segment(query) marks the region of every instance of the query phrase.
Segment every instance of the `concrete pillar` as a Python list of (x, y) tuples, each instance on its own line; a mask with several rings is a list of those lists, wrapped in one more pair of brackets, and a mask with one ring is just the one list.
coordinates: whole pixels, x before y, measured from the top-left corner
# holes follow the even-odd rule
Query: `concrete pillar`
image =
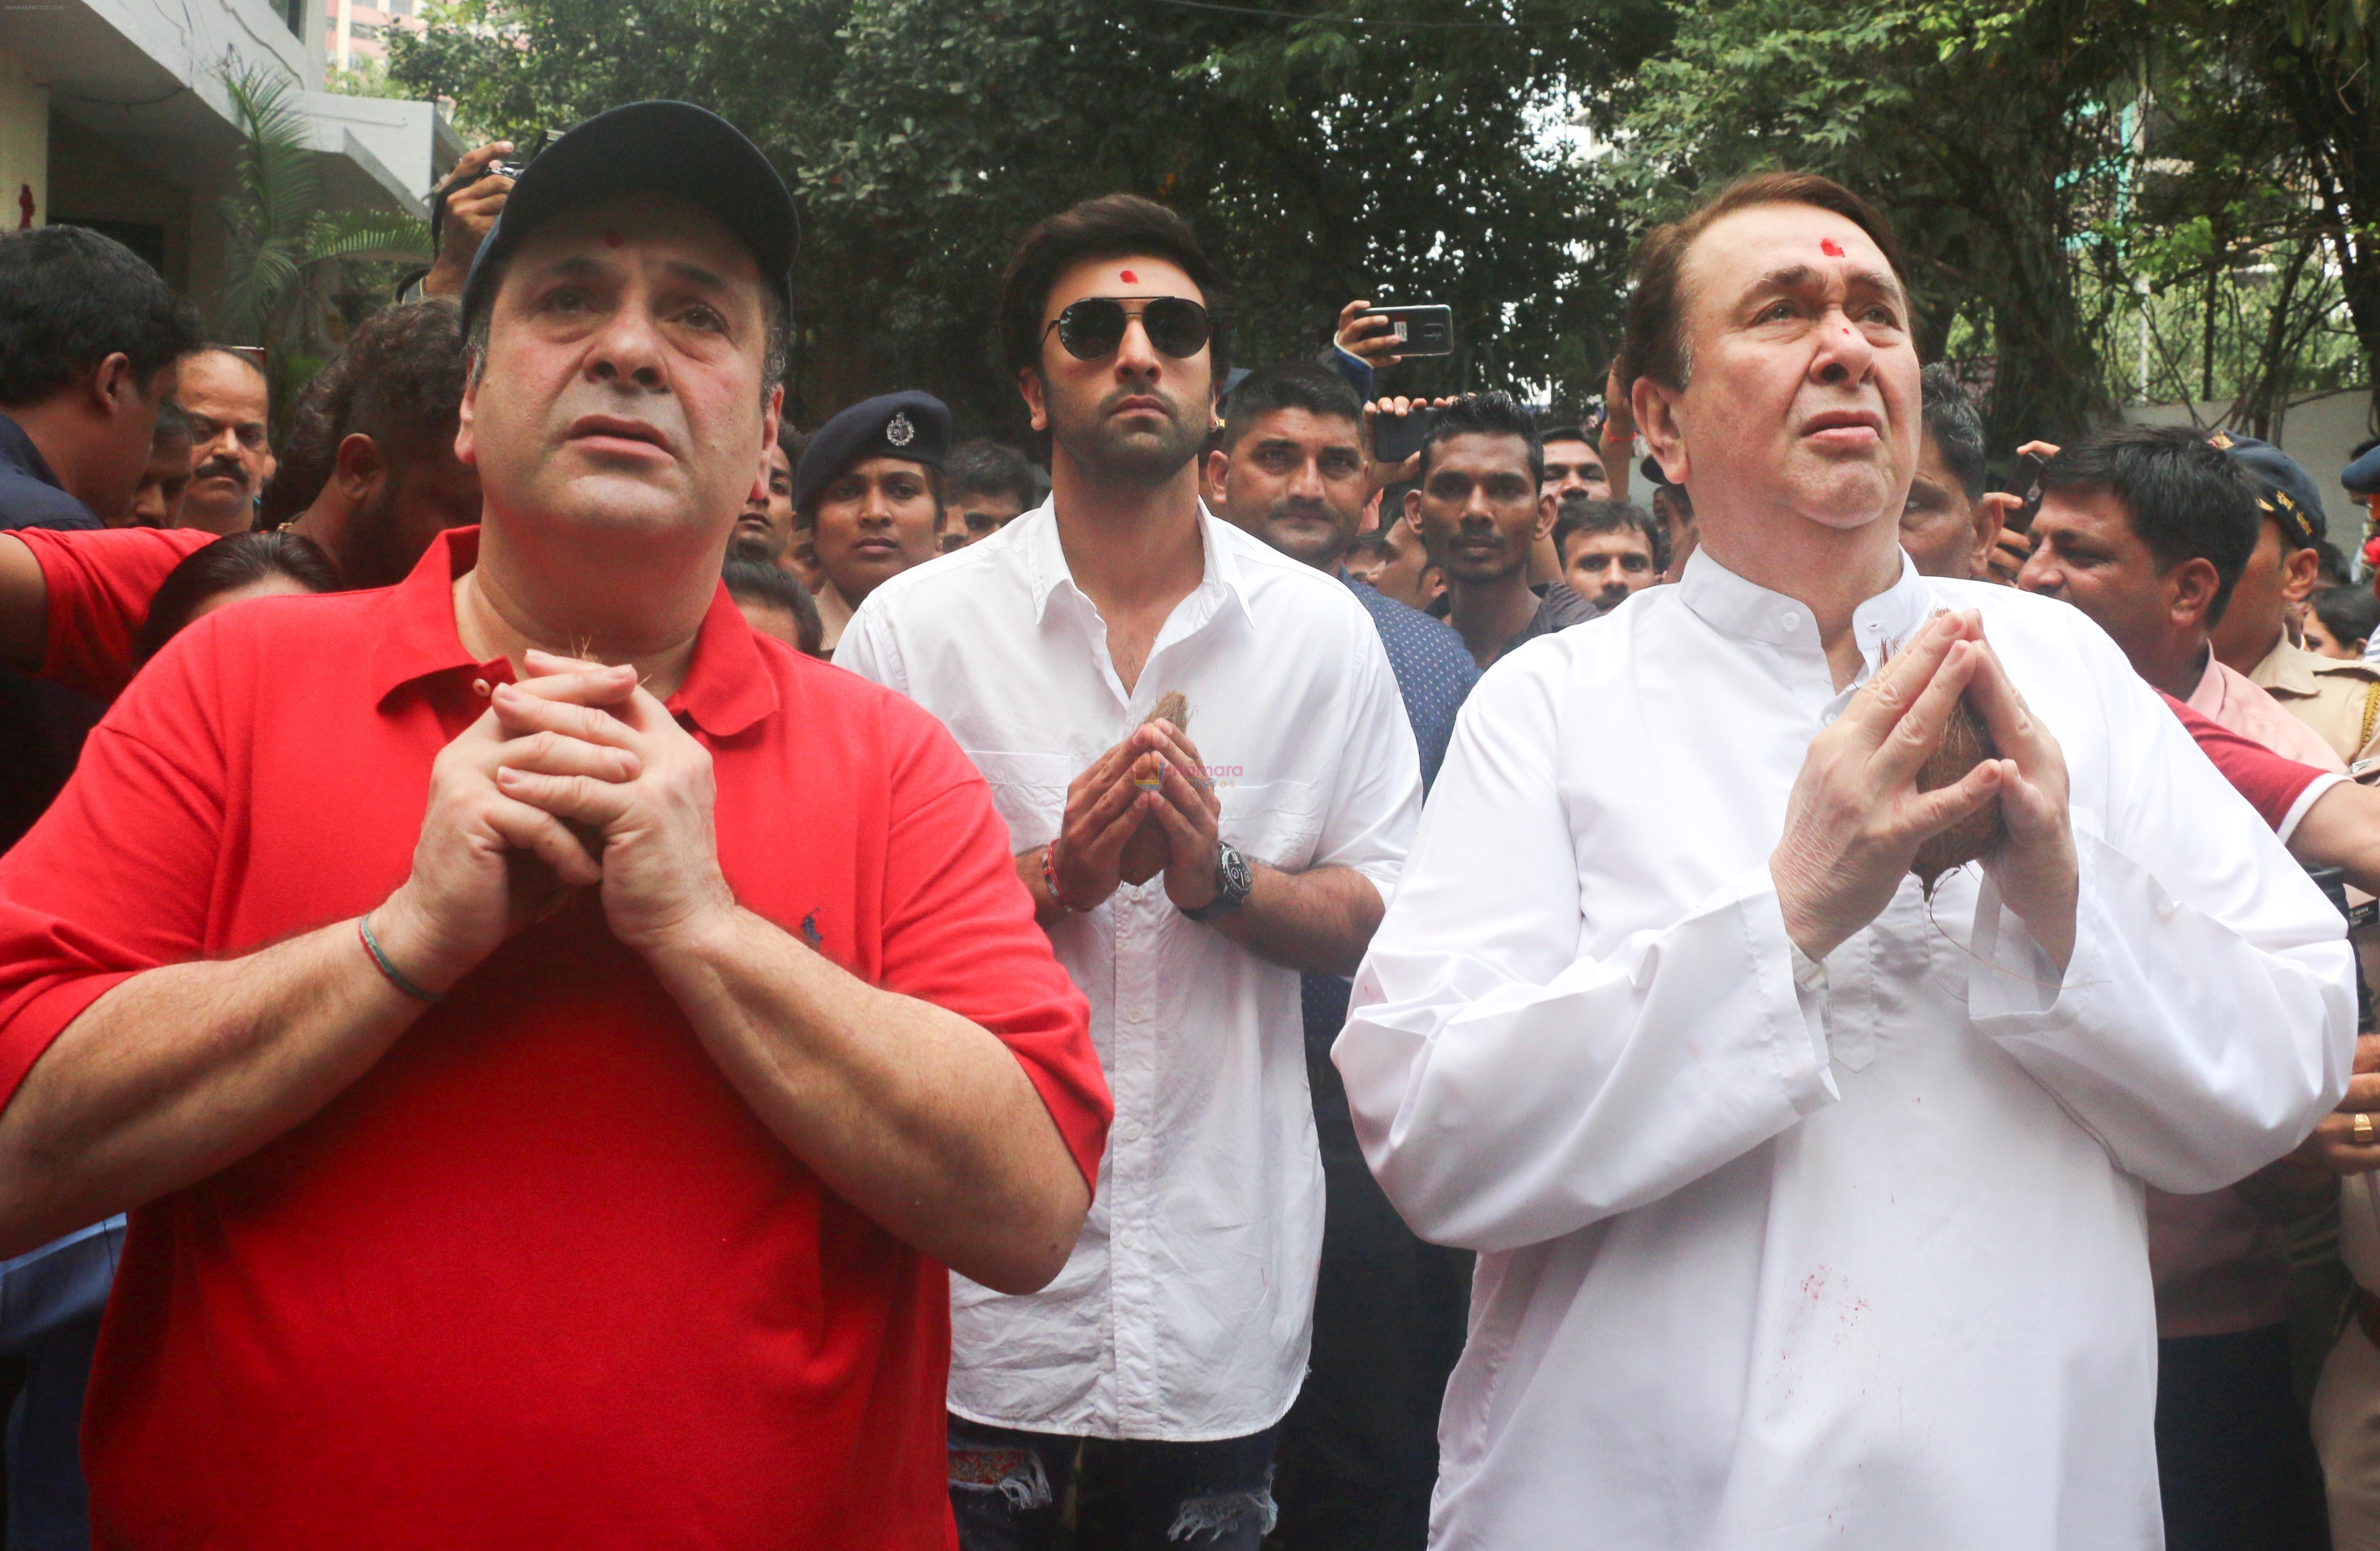
[(0, 229), (12, 230), (46, 225), (51, 214), (48, 189), (49, 126), (49, 91), (46, 83), (36, 79), (19, 55), (0, 47)]

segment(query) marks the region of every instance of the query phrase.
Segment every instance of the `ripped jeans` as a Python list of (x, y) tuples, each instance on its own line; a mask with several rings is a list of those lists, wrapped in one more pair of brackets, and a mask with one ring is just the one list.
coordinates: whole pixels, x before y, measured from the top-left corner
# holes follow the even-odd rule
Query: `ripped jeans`
[[(948, 1423), (949, 1484), (962, 1551), (1168, 1551), (1180, 1546), (1204, 1551), (1256, 1551), (1277, 1518), (1271, 1493), (1274, 1430), (1241, 1438), (1198, 1443), (1084, 1439), (984, 1425), (952, 1416)], [(1065, 1522), (1070, 1484), (1073, 1490), (1073, 1522)]]

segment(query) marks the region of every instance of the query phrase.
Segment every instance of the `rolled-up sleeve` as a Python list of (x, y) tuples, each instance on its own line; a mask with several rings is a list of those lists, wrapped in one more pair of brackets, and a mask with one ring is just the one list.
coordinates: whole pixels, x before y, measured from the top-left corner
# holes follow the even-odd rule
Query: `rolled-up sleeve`
[(1349, 1021), (1334, 1048), (1364, 1151), (1383, 1188), (1415, 1232), (1436, 1241), (1496, 1252), (1549, 1240), (1668, 1195), (1739, 1157), (1836, 1098), (1817, 999), (1795, 985), (1780, 907), (1764, 865), (1730, 882), (1666, 929), (1633, 934), (1609, 954), (1584, 954), (1577, 848), (1557, 781), (1559, 657), (1545, 652), (1518, 656), (1484, 678), (1464, 710), (1391, 908), (1354, 983)]

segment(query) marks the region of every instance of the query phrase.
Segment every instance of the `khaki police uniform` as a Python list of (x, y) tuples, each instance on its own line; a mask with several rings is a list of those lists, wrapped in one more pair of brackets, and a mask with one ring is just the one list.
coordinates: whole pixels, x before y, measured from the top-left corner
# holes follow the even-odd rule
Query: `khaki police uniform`
[(2328, 658), (2292, 644), (2285, 636), (2247, 677), (2315, 730), (2349, 765), (2380, 753), (2380, 665)]

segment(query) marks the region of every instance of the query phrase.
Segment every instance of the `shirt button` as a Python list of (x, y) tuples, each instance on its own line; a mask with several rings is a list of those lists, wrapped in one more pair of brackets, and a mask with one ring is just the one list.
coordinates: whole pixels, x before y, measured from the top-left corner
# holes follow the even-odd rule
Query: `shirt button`
[(1790, 632), (1798, 630), (1801, 622), (1799, 617), (1788, 615), (1783, 621), (1785, 630)]

